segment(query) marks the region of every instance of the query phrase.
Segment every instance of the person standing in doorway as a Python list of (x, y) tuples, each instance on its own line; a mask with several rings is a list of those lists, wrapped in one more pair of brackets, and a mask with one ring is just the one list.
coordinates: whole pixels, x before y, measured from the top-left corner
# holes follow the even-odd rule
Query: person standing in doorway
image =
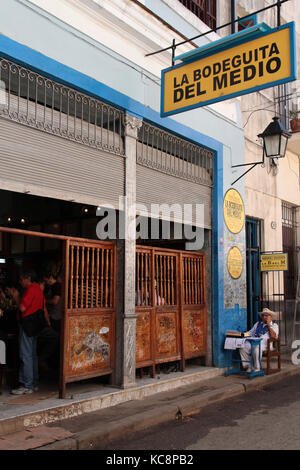
[(37, 336), (28, 336), (25, 332), (22, 326), (22, 319), (33, 314), (39, 310), (44, 310), (45, 302), (44, 295), (38, 284), (34, 280), (34, 273), (30, 270), (24, 270), (20, 276), (20, 284), (24, 290), (19, 303), (19, 311), (17, 316), (19, 321), (19, 353), (20, 357), (19, 380), (21, 386), (11, 391), (12, 394), (19, 395), (29, 394), (38, 390), (38, 360), (36, 348), (37, 346)]
[(60, 331), (60, 327), (62, 315), (62, 286), (59, 278), (56, 278), (51, 272), (44, 275), (44, 280), (46, 283), (45, 295), (48, 312), (50, 319), (51, 324), (55, 331), (59, 333)]

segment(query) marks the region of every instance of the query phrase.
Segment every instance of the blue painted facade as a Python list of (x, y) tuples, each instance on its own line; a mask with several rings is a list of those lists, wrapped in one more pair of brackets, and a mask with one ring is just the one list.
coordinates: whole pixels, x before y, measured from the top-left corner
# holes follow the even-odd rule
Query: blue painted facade
[[(134, 63), (87, 36), (25, 0), (9, 0), (3, 10), (0, 20), (0, 51), (2, 55), (56, 81), (117, 106), (128, 113), (212, 150), (215, 156), (214, 163), (214, 174), (212, 224), (212, 316), (213, 362), (215, 366), (225, 366), (225, 355), (223, 349), (226, 329), (247, 329), (246, 300), (246, 266), (240, 279), (234, 282), (239, 286), (238, 292), (244, 291), (244, 295), (236, 301), (227, 292), (228, 285), (234, 281), (229, 279), (225, 260), (230, 247), (237, 244), (245, 251), (245, 230), (237, 235), (231, 235), (225, 227), (223, 215), (223, 197), (233, 181), (242, 171), (232, 170), (231, 165), (244, 162), (244, 138), (240, 120), (236, 122), (221, 114), (215, 109), (201, 109), (189, 111), (173, 118), (161, 118), (159, 110), (160, 88), (157, 83), (158, 78)], [(161, 11), (161, 17), (165, 20), (171, 11), (163, 2), (155, 2), (157, 15)], [(182, 18), (177, 26), (185, 33), (191, 28)], [(244, 183), (242, 179), (235, 187), (240, 193), (244, 201)], [(142, 81), (141, 76), (142, 72), (148, 78), (147, 85)], [(237, 115), (240, 111), (236, 103)]]

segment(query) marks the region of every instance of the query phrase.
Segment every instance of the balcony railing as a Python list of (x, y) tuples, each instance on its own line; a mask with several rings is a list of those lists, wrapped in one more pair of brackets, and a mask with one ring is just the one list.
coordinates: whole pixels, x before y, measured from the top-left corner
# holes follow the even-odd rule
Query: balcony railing
[(216, 26), (216, 0), (179, 0), (183, 5), (199, 18), (207, 25), (213, 30)]

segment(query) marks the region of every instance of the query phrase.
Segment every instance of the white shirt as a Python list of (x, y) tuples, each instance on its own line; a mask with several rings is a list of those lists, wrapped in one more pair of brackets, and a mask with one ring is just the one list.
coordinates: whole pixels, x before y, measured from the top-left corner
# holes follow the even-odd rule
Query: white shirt
[[(261, 344), (261, 348), (262, 350), (266, 350), (267, 348), (267, 342), (270, 337), (270, 334), (268, 330), (264, 335), (261, 336), (262, 340)], [(279, 328), (277, 324), (271, 321), (270, 325), (272, 329), (275, 333), (276, 334), (276, 338), (278, 338), (279, 330)], [(250, 334), (250, 336), (254, 336), (256, 329), (257, 326), (259, 322), (256, 322), (252, 328), (252, 329), (247, 332)]]

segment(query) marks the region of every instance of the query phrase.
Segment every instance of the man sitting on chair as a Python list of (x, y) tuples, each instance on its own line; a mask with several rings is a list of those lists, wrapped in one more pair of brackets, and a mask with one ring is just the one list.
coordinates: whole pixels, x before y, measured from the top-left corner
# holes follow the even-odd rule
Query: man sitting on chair
[[(277, 320), (276, 313), (268, 309), (269, 308), (264, 308), (262, 312), (260, 312), (261, 317), (261, 321), (255, 323), (252, 329), (247, 332), (251, 337), (255, 337), (262, 338), (261, 345), (261, 355), (263, 351), (267, 350), (268, 338), (277, 338), (279, 333), (279, 326), (271, 320)], [(251, 346), (250, 342), (245, 341), (243, 348), (240, 349), (240, 353), (242, 361), (243, 370), (247, 371), (250, 367), (251, 353)], [(259, 347), (258, 345), (253, 348), (254, 373), (260, 370), (260, 361), (261, 357), (259, 359)]]

